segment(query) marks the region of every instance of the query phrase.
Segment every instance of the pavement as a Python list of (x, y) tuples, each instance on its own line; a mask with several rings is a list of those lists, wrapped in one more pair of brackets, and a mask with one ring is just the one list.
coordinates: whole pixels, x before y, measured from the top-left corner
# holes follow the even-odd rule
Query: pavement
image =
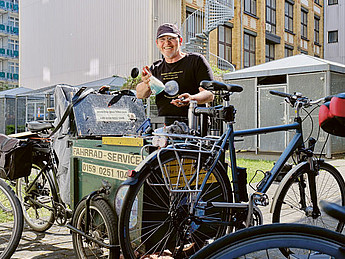
[(11, 258), (16, 259), (33, 258), (37, 259), (44, 258), (77, 258), (74, 253), (72, 241), (72, 234), (71, 236), (70, 231), (67, 227), (54, 225), (50, 229), (43, 233), (33, 231), (27, 227), (24, 229), (20, 243), (14, 254)]
[[(23, 232), (22, 238), (18, 247), (12, 258), (20, 259), (27, 258), (33, 258), (37, 259), (44, 258), (76, 258), (73, 250), (72, 237), (69, 230), (66, 227), (54, 225), (51, 229), (43, 233), (35, 232), (26, 227)], [(338, 156), (334, 159), (329, 159), (328, 162), (332, 164), (342, 173), (345, 179), (345, 155), (341, 155), (343, 156)], [(270, 223), (271, 215), (268, 215), (270, 205), (262, 209), (265, 224)], [(270, 189), (270, 193), (274, 193), (275, 189), (279, 184), (273, 184)], [(268, 192), (269, 197), (273, 197), (269, 194)]]

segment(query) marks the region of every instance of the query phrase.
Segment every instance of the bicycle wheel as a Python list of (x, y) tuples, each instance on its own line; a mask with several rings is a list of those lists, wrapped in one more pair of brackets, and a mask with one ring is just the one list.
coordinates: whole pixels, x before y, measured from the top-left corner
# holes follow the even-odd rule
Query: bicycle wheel
[[(192, 188), (196, 185), (196, 173), (198, 165), (198, 154), (183, 152), (179, 152), (180, 165), (176, 158), (175, 153), (168, 151), (160, 155), (162, 168), (168, 175), (175, 192), (169, 192), (164, 182), (160, 168), (156, 159), (150, 162), (147, 168), (142, 171), (137, 183), (129, 187), (123, 203), (120, 215), (119, 232), (119, 238), (124, 258), (134, 258), (152, 255), (169, 255), (175, 257), (187, 257), (197, 251), (206, 243), (225, 234), (226, 226), (214, 223), (218, 221), (228, 221), (231, 217), (229, 209), (211, 206), (210, 202), (232, 202), (231, 188), (229, 179), (224, 169), (219, 164), (215, 168), (201, 193), (201, 201), (192, 214), (191, 201), (195, 200), (196, 192), (183, 192), (186, 188), (182, 176), (178, 178), (178, 172), (184, 171)], [(203, 181), (206, 172), (201, 170), (198, 180), (199, 184)]]
[[(308, 181), (308, 165), (307, 163), (293, 174), (283, 187), (282, 190), (278, 196), (276, 205), (273, 214), (273, 222), (290, 223), (302, 223), (311, 225), (315, 225), (335, 231), (341, 232), (345, 224), (334, 219), (322, 211), (317, 215), (313, 215), (313, 206), (310, 193), (310, 185)], [(317, 202), (323, 200), (335, 203), (341, 206), (345, 206), (345, 184), (341, 175), (337, 169), (326, 163), (321, 163), (320, 168), (316, 177), (316, 184)]]
[[(85, 233), (85, 227), (87, 224), (88, 230), (87, 235), (97, 239), (97, 240), (109, 245), (113, 245), (117, 243), (117, 226), (114, 212), (105, 200), (99, 199), (97, 200), (92, 200), (90, 203), (89, 213), (90, 217), (90, 222), (86, 223), (85, 214), (86, 213), (85, 200), (78, 205), (75, 211), (72, 221), (73, 226)], [(106, 248), (72, 231), (73, 246), (78, 258), (82, 258), (86, 259), (91, 258), (115, 258), (115, 252), (111, 249)]]
[(0, 180), (0, 203), (7, 209), (5, 210), (0, 209), (0, 258), (10, 258), (16, 249), (19, 243), (22, 234), (23, 226), (23, 215), (20, 203), (11, 187), (6, 184), (1, 178)]
[[(43, 165), (41, 166), (33, 164), (32, 166), (31, 173), (28, 177), (22, 178), (18, 178), (16, 186), (16, 192), (20, 201), (22, 205), (23, 210), (24, 218), (27, 224), (34, 230), (39, 232), (43, 232), (49, 229), (53, 225), (55, 218), (53, 207), (53, 193), (51, 183), (48, 178), (45, 172), (39, 174)], [(32, 187), (28, 192), (28, 188), (32, 185)]]
[(294, 254), (291, 258), (307, 258), (311, 259), (330, 258), (345, 258), (345, 252), (343, 248), (345, 241), (345, 236), (335, 232), (322, 228), (308, 225), (298, 224), (271, 224), (265, 225), (257, 226), (239, 231), (219, 239), (203, 249), (192, 257), (194, 259), (208, 259), (212, 258), (216, 259), (241, 258), (284, 258), (279, 250), (282, 248), (293, 248)]

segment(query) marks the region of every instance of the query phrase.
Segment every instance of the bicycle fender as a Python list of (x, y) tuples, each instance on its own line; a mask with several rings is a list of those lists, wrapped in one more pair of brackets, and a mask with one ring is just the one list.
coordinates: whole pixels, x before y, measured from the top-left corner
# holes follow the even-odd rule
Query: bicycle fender
[(273, 213), (274, 210), (277, 202), (277, 198), (281, 192), (286, 183), (293, 174), (294, 174), (302, 167), (306, 164), (308, 163), (306, 162), (301, 162), (290, 170), (284, 177), (280, 183), (273, 197), (273, 199), (272, 204), (270, 209), (270, 213)]
[(133, 185), (137, 183), (140, 176), (146, 167), (149, 166), (152, 161), (156, 159), (158, 151), (158, 149), (150, 154), (143, 160), (140, 163), (135, 169), (134, 171), (136, 172), (133, 177), (129, 177), (120, 185)]

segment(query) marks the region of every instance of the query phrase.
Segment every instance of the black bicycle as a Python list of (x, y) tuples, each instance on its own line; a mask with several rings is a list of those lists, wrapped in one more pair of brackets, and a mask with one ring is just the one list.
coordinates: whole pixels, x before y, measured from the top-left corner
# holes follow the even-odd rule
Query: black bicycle
[[(322, 226), (338, 231), (343, 230), (344, 222), (334, 220), (322, 213), (318, 205), (320, 199), (335, 202), (341, 206), (345, 206), (345, 182), (336, 168), (314, 156), (315, 139), (309, 139), (306, 147), (303, 137), (301, 110), (322, 102), (324, 98), (314, 101), (300, 94), (290, 94), (271, 91), (271, 93), (283, 97), (297, 112), (293, 123), (262, 128), (234, 131), (235, 109), (229, 102), (232, 93), (242, 91), (242, 87), (213, 81), (203, 81), (201, 85), (204, 89), (220, 92), (225, 104), (221, 106), (206, 108), (198, 107), (192, 112), (196, 115), (206, 114), (226, 123), (228, 128), (221, 137), (206, 136), (200, 137), (189, 134), (167, 134), (167, 128), (154, 134), (160, 139), (156, 143), (169, 143), (168, 147), (163, 145), (156, 151), (147, 156), (120, 188), (128, 188), (123, 204), (119, 220), (119, 239), (123, 254), (127, 258), (145, 257), (153, 254), (160, 255), (166, 254), (175, 257), (188, 257), (204, 246), (227, 233), (243, 228), (263, 224), (262, 214), (258, 206), (267, 206), (269, 202), (266, 192), (273, 182), (280, 174), (289, 158), (294, 157), (295, 165), (284, 177), (273, 199), (273, 222), (282, 222), (299, 221)], [(279, 131), (295, 131), (292, 139), (272, 169), (265, 173), (263, 180), (256, 186), (256, 191), (248, 197), (247, 189), (246, 170), (236, 165), (235, 138)], [(229, 153), (231, 162), (230, 180), (223, 159), (227, 149)]]
[[(267, 225), (257, 226), (239, 231), (227, 236), (221, 238), (201, 250), (190, 258), (194, 259), (249, 258), (282, 258), (285, 251), (291, 251), (289, 255), (284, 254), (286, 258), (308, 258), (312, 259), (323, 258), (345, 258), (345, 251), (344, 247), (345, 241), (345, 235), (319, 227), (301, 224), (271, 224)], [(337, 219), (337, 220), (345, 221), (345, 208), (331, 203), (324, 202), (322, 205), (326, 212)]]
[(23, 214), (20, 203), (14, 192), (10, 186), (2, 179), (0, 179), (0, 258), (10, 258), (15, 251), (18, 245), (22, 235), (23, 227), (23, 220), (24, 222)]
[(85, 89), (81, 88), (74, 96), (58, 126), (52, 131), (53, 125), (48, 122), (30, 122), (26, 125), (30, 131), (19, 135), (23, 138), (32, 143), (32, 154), (33, 162), (31, 168), (31, 172), (29, 176), (17, 179), (16, 185), (16, 189), (24, 214), (25, 221), (35, 231), (43, 232), (49, 229), (55, 222), (61, 225), (65, 225), (72, 231), (73, 245), (78, 258), (114, 258), (118, 253), (118, 246), (115, 245), (117, 240), (115, 216), (111, 207), (104, 197), (109, 191), (110, 187), (105, 181), (99, 189), (92, 192), (77, 203), (73, 212), (61, 198), (57, 177), (59, 161), (53, 147), (53, 140), (52, 136), (67, 117), (73, 106), (91, 91), (81, 92)]

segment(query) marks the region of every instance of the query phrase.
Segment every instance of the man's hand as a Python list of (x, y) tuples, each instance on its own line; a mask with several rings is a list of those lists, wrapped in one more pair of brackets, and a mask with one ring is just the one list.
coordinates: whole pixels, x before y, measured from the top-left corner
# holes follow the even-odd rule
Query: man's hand
[(145, 66), (142, 71), (142, 82), (138, 84), (136, 88), (137, 94), (137, 98), (142, 99), (148, 98), (150, 95), (151, 94), (151, 90), (149, 85), (151, 74), (149, 69), (148, 66)]
[(206, 90), (201, 87), (199, 87), (199, 93), (193, 95), (187, 94), (189, 93), (184, 93), (178, 96), (178, 99), (175, 99), (170, 102), (172, 104), (178, 107), (181, 107), (189, 105), (190, 101), (193, 100), (197, 101), (198, 104), (202, 104), (210, 102), (212, 102), (214, 98), (214, 96), (212, 93), (212, 92)]
[(152, 75), (150, 71), (148, 66), (144, 66), (146, 67), (143, 67), (142, 74), (142, 81), (147, 85), (149, 85), (150, 79), (150, 78)]
[(190, 98), (193, 96), (187, 93), (185, 93), (180, 95), (179, 94), (178, 99), (175, 99), (170, 102), (170, 103), (178, 107), (181, 107), (189, 105), (189, 104), (192, 99)]

